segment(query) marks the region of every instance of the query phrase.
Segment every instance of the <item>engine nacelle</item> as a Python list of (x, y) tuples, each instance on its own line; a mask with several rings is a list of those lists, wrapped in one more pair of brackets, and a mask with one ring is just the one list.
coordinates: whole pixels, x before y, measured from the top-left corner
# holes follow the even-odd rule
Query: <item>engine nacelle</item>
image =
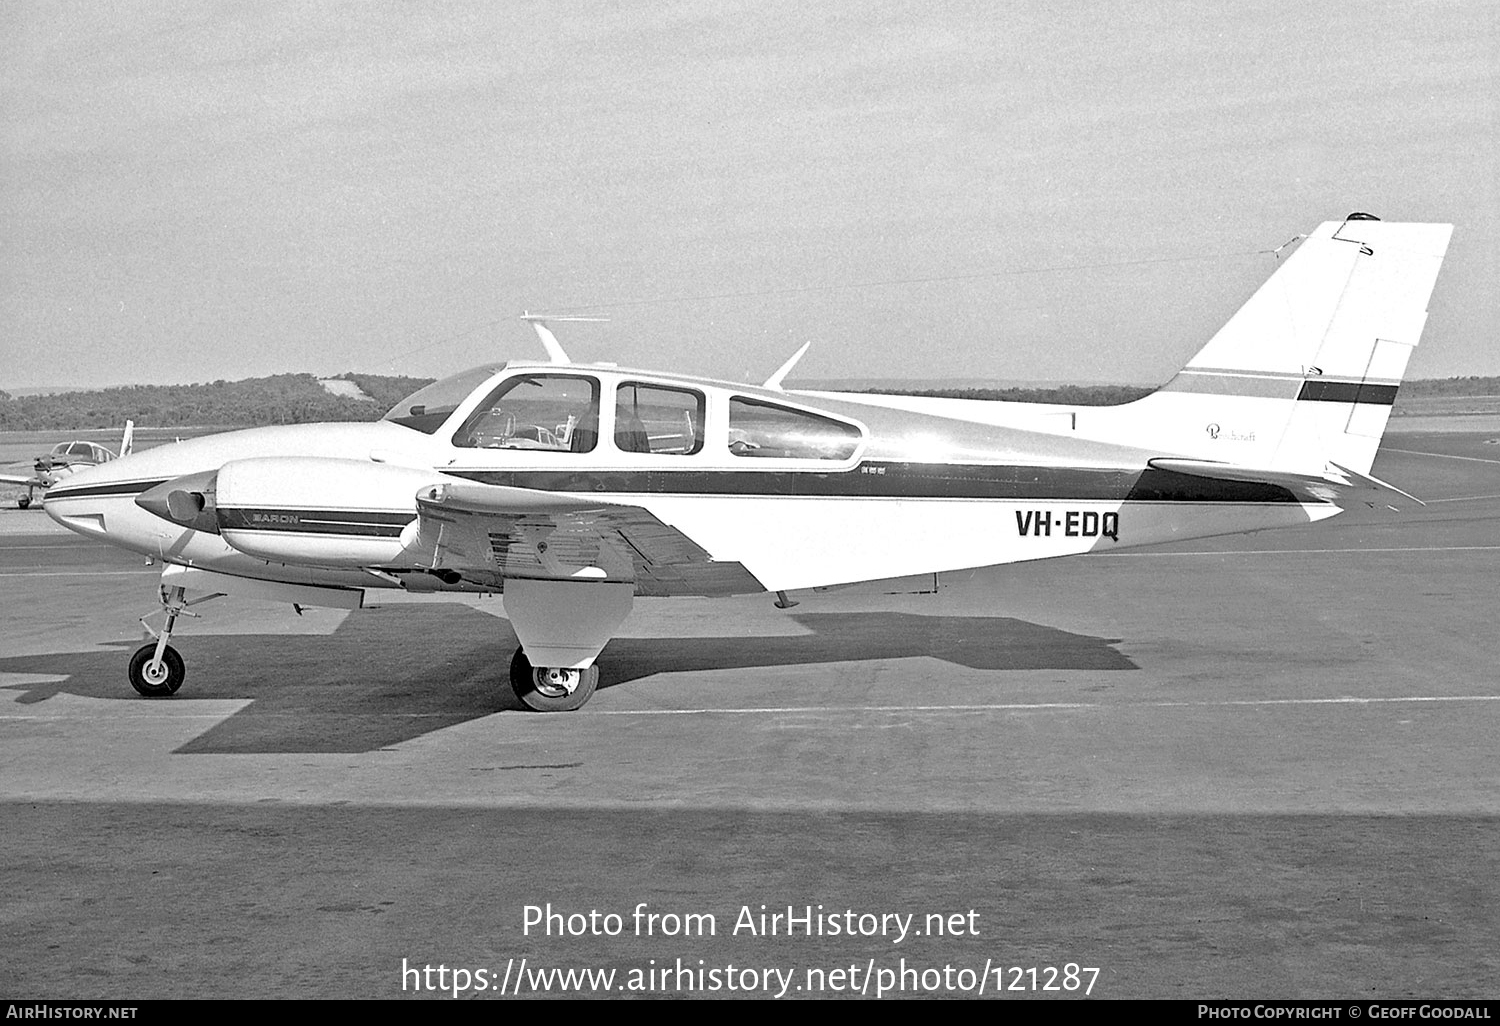
[(407, 562), (401, 557), (415, 531), (402, 532), (417, 519), (416, 492), (440, 479), (438, 472), (356, 460), (308, 457), (272, 457), (231, 461), (217, 471), (216, 518), (222, 539), (239, 551), (268, 561), (326, 566), (392, 566)]

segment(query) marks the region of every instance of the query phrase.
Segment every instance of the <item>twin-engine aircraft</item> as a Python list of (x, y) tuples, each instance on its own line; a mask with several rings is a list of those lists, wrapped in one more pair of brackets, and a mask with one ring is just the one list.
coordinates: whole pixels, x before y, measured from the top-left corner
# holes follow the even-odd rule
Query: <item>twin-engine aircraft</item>
[(230, 594), (356, 609), (370, 588), (499, 594), (520, 643), (509, 668), (514, 693), (531, 710), (558, 711), (580, 708), (597, 687), (599, 655), (640, 597), (784, 592), (1304, 524), (1334, 516), (1346, 505), (1408, 495), (1368, 475), (1409, 356), (1419, 340), (1451, 225), (1387, 223), (1356, 213), (1315, 229), (1207, 345), (1158, 392), (1115, 408), (1064, 406), (784, 389), (794, 358), (758, 387), (570, 361), (545, 323), (533, 320), (551, 361), (493, 364), (433, 383), (399, 403), (380, 422), (260, 428), (178, 442), (78, 473), (46, 496), (48, 514), (70, 529), (159, 559), (164, 626), (130, 661), (129, 680), (143, 696), (174, 695), (184, 681), (184, 661), (168, 643), (179, 613), (208, 596)]
[[(104, 446), (87, 440), (57, 442), (48, 454), (35, 458), (33, 472), (29, 475), (0, 474), (0, 483), (26, 486), (27, 494), (16, 501), (20, 509), (28, 509), (35, 500), (37, 491), (44, 492), (62, 480), (84, 469), (117, 459), (116, 454)], [(132, 447), (134, 423), (127, 420), (119, 456), (129, 455)]]

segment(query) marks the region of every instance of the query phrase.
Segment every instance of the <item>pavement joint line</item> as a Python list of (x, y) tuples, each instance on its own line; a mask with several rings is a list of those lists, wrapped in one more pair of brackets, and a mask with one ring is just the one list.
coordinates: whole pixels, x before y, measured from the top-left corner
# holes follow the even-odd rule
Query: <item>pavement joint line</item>
[(1210, 550), (1179, 552), (1122, 552), (1096, 551), (1089, 554), (1119, 558), (1165, 558), (1183, 556), (1248, 556), (1286, 554), (1293, 555), (1422, 552), (1493, 551), (1500, 552), (1500, 546), (1477, 545), (1473, 546), (1425, 546), (1366, 548), (1360, 547), (1342, 548), (1260, 550)]
[[(902, 706), (801, 707), (747, 707), (626, 710), (595, 710), (585, 715), (593, 716), (733, 715), (809, 713), (853, 713), (988, 712), (1111, 709), (1259, 707), (1306, 705), (1366, 705), (1474, 702), (1500, 702), (1500, 695), (1358, 697), (1205, 701), (1182, 701), (1090, 703), (1071, 703), (1067, 702)], [(0, 720), (25, 720), (29, 721), (123, 719), (159, 721), (160, 717), (147, 713), (122, 714), (111, 711), (91, 715), (67, 714), (26, 715), (2, 714)], [(418, 719), (449, 718), (449, 713), (392, 713), (362, 714), (361, 719), (378, 718)], [(170, 719), (225, 719), (233, 713), (175, 713)], [(497, 710), (477, 718), (517, 710)]]
[(81, 550), (89, 548), (94, 548), (104, 552), (113, 551), (115, 547), (108, 544), (80, 538), (76, 540), (57, 542), (25, 542), (17, 544), (6, 544), (4, 548), (12, 550), (61, 549)]
[[(133, 720), (156, 722), (174, 722), (182, 720), (204, 719), (225, 720), (235, 713), (175, 713), (165, 718), (146, 713), (119, 714), (113, 711), (87, 715), (65, 714), (27, 715), (23, 714), (0, 714), (0, 721), (10, 720), (39, 721), (90, 721), (105, 720), (110, 721)], [(391, 712), (375, 714), (360, 714), (360, 719), (421, 719), (452, 718), (449, 714), (429, 713), (406, 713)], [(269, 714), (283, 718), (306, 719), (305, 714)], [(238, 701), (233, 699), (219, 699), (211, 701)], [(268, 714), (261, 713), (258, 718), (265, 719)]]
[(137, 570), (103, 571), (39, 571), (17, 572), (0, 572), (0, 577), (10, 578), (33, 577), (74, 577), (81, 576), (90, 577), (113, 576), (138, 576), (155, 575), (158, 571), (143, 569)]
[(1384, 451), (1406, 454), (1475, 462), (1496, 465), (1500, 465), (1500, 460), (1471, 457), (1456, 455), (1397, 449), (1388, 449)]
[(1500, 494), (1494, 495), (1486, 495), (1430, 499), (1426, 500), (1428, 506), (1440, 503), (1445, 503), (1465, 501), (1475, 501), (1500, 499)]
[(1412, 696), (1389, 698), (1359, 698), (1234, 700), (1217, 702), (1198, 701), (1131, 703), (1026, 703), (935, 706), (796, 707), (765, 707), (634, 710), (598, 710), (588, 715), (674, 715), (786, 713), (869, 713), (964, 712), (1160, 708), (1207, 708), (1294, 705), (1347, 705), (1462, 702), (1500, 702), (1500, 695), (1477, 696)]

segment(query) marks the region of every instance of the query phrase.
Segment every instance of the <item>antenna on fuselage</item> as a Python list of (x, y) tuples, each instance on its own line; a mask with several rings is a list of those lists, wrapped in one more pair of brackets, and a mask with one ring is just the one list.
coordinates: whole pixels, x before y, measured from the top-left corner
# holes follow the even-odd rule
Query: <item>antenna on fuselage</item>
[(521, 319), (531, 324), (552, 362), (558, 364), (568, 364), (572, 362), (549, 327), (547, 322), (607, 322), (608, 318), (602, 318), (578, 316), (564, 316), (532, 315), (524, 311)]
[(763, 383), (763, 388), (781, 391), (783, 380), (807, 351), (812, 343), (808, 341), (801, 346), (774, 374)]

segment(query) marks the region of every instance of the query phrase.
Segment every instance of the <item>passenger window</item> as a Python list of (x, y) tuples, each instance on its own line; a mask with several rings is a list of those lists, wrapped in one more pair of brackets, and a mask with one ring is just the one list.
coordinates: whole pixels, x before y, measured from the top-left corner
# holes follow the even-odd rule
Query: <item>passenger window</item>
[(699, 452), (703, 444), (702, 427), (704, 420), (705, 400), (701, 392), (629, 382), (618, 386), (614, 438), (616, 447), (623, 452), (680, 455), (690, 455)]
[(455, 446), (584, 453), (592, 451), (597, 443), (599, 415), (599, 386), (596, 379), (561, 375), (530, 375), (506, 380), (471, 414), (454, 438)]
[(859, 429), (851, 425), (815, 414), (749, 399), (731, 398), (730, 403), (729, 432), (729, 450), (733, 455), (746, 457), (845, 460), (854, 454), (861, 436)]

